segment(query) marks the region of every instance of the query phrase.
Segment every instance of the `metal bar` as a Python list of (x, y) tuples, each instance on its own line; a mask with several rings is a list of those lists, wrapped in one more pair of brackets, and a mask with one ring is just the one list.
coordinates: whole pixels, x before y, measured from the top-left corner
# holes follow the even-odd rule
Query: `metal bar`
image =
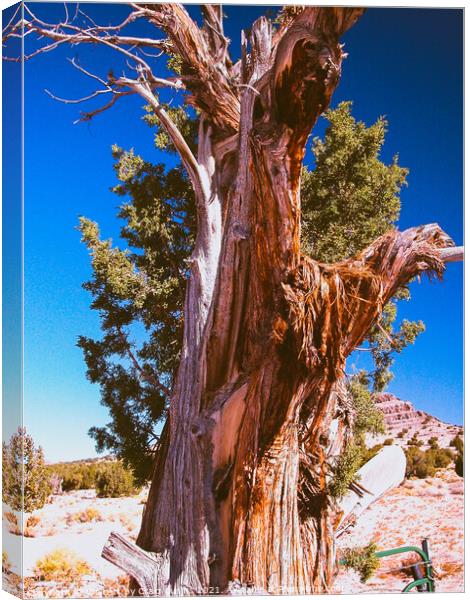
[(381, 558), (407, 552), (415, 552), (421, 557), (424, 562), (428, 562), (428, 558), (427, 554), (423, 550), (423, 549), (416, 546), (406, 546), (397, 548), (376, 552), (375, 554), (377, 558)]
[(435, 587), (433, 575), (432, 561), (430, 553), (430, 549), (429, 538), (424, 538), (421, 544), (423, 551), (427, 556), (426, 567), (425, 565), (426, 572), (426, 576), (429, 581), (429, 583), (427, 587), (427, 591), (431, 592), (435, 592)]
[(422, 579), (421, 579), (410, 582), (402, 591), (402, 593), (408, 593), (412, 589), (418, 586), (425, 585), (428, 587), (428, 591), (432, 590), (429, 590), (429, 586), (430, 582), (427, 577)]
[[(382, 558), (408, 552), (413, 552), (419, 555), (425, 568), (426, 577), (411, 582), (404, 588), (402, 593), (405, 593), (418, 586), (425, 585), (428, 592), (434, 592), (435, 590), (432, 568), (432, 563), (429, 552), (429, 542), (426, 537), (422, 542), (422, 548), (415, 546), (405, 546), (376, 552), (375, 555), (378, 558)], [(340, 566), (345, 564), (344, 558), (339, 561)]]

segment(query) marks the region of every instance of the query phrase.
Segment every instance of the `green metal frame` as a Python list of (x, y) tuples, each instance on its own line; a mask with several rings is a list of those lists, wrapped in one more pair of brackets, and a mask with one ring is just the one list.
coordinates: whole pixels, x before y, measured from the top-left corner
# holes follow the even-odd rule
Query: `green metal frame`
[[(378, 558), (383, 558), (402, 553), (413, 552), (417, 554), (422, 560), (425, 570), (425, 577), (418, 579), (416, 579), (405, 586), (401, 593), (407, 593), (416, 587), (425, 586), (425, 589), (421, 589), (417, 591), (435, 592), (435, 587), (432, 569), (432, 563), (429, 550), (429, 542), (426, 537), (422, 542), (422, 547), (414, 546), (405, 546), (377, 552), (374, 554)], [(339, 564), (344, 564), (342, 560)]]

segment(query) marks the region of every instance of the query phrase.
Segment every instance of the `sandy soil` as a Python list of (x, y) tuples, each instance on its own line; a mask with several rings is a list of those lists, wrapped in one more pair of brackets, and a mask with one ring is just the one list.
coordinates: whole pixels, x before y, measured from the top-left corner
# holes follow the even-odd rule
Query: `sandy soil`
[[(42, 509), (34, 513), (23, 539), (25, 583), (25, 593), (27, 598), (60, 597), (113, 597), (125, 595), (128, 581), (122, 572), (100, 557), (102, 547), (111, 531), (117, 531), (133, 540), (137, 536), (146, 495), (145, 489), (139, 496), (130, 498), (104, 499), (96, 498), (94, 490), (86, 490), (53, 497), (51, 502)], [(438, 591), (463, 592), (463, 480), (450, 470), (438, 472), (435, 478), (409, 481), (388, 493), (366, 510), (359, 518), (355, 526), (342, 535), (338, 541), (339, 548), (363, 546), (374, 539), (381, 550), (404, 545), (420, 545), (421, 539), (428, 535), (437, 576), (436, 585)], [(403, 563), (409, 564), (414, 555), (402, 555), (398, 558), (383, 559), (379, 570), (370, 581), (363, 585), (355, 573), (341, 568), (333, 592), (348, 593), (400, 591), (410, 579), (403, 571)], [(79, 558), (86, 560), (91, 568), (91, 573), (78, 579), (60, 582), (40, 581), (35, 575), (36, 561), (57, 548), (64, 548), (74, 551)], [(4, 546), (13, 572), (20, 572), (17, 552), (21, 537), (12, 533), (14, 526), (8, 507), (3, 506)], [(6, 585), (18, 586), (18, 578), (8, 573)]]
[[(135, 541), (138, 534), (147, 491), (143, 490), (138, 496), (125, 498), (97, 498), (94, 490), (83, 490), (52, 497), (50, 502), (42, 509), (31, 514), (33, 526), (26, 526), (23, 542), (23, 571), (26, 578), (25, 588), (27, 597), (101, 597), (105, 595), (105, 587), (111, 595), (122, 595), (127, 580), (122, 571), (101, 558), (101, 551), (111, 531), (116, 531)], [(83, 577), (81, 581), (67, 582), (58, 585), (52, 582), (37, 581), (35, 577), (35, 568), (37, 561), (56, 549), (70, 549), (81, 559), (85, 560), (92, 569), (92, 573)], [(7, 517), (13, 512), (4, 505), (3, 516), (3, 549), (7, 552), (12, 573), (20, 573), (20, 559), (18, 544), (21, 538), (13, 533), (15, 527)], [(14, 575), (10, 580), (11, 587), (17, 584)]]
[[(464, 582), (463, 560), (464, 554), (464, 492), (463, 480), (450, 470), (437, 472), (435, 477), (422, 480), (410, 480), (389, 492), (367, 509), (359, 518), (355, 526), (339, 538), (338, 543), (339, 549), (348, 547), (363, 546), (374, 540), (379, 549), (389, 549), (405, 545), (420, 545), (423, 538), (428, 537), (430, 541), (430, 548), (436, 576), (436, 592), (464, 592)], [(416, 561), (416, 554), (403, 554), (396, 557), (384, 558), (378, 571), (366, 584), (362, 584), (355, 573), (341, 568), (333, 590), (337, 593), (384, 592), (399, 592), (411, 579), (403, 571), (403, 565)]]

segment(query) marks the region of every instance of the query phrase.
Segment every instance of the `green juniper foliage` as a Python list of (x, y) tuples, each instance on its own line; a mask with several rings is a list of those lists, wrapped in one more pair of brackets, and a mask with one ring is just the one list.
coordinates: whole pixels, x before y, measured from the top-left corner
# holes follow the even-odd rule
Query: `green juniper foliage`
[(111, 420), (107, 427), (93, 427), (89, 432), (96, 440), (98, 451), (110, 450), (124, 461), (125, 465), (133, 468), (137, 481), (142, 482), (149, 478), (152, 461), (152, 453), (158, 441), (156, 426), (163, 417), (178, 360), (182, 337), (183, 315), (187, 261), (193, 246), (195, 222), (193, 193), (181, 166), (166, 171), (164, 165), (153, 165), (131, 152), (113, 146), (116, 173), (119, 181), (114, 190), (119, 197), (131, 199), (120, 204), (119, 215), (124, 223), (120, 233), (128, 248), (122, 250), (112, 245), (111, 240), (101, 240), (98, 224), (84, 218), (80, 219), (80, 231), (91, 256), (93, 278), (83, 286), (93, 295), (92, 308), (99, 312), (103, 334), (100, 340), (80, 336), (78, 343), (84, 353), (89, 381), (100, 384), (102, 402), (110, 412)]
[[(99, 450), (109, 450), (133, 470), (137, 480), (142, 483), (150, 474), (152, 453), (158, 441), (157, 428), (164, 416), (178, 361), (182, 337), (184, 295), (188, 271), (187, 264), (193, 245), (196, 223), (193, 195), (188, 179), (180, 166), (171, 169), (149, 163), (133, 152), (113, 147), (118, 184), (112, 189), (123, 200), (118, 213), (124, 224), (121, 231), (124, 249), (114, 246), (111, 241), (102, 239), (97, 224), (84, 218), (79, 221), (82, 239), (91, 254), (93, 277), (85, 286), (93, 298), (92, 307), (100, 313), (103, 336), (97, 340), (80, 336), (78, 344), (83, 349), (89, 380), (100, 385), (102, 402), (110, 410), (111, 420), (106, 427), (90, 429)], [(398, 218), (400, 206), (399, 192), (405, 182), (407, 171), (398, 165), (398, 157), (394, 158), (391, 165), (384, 164), (379, 157), (387, 126), (385, 119), (381, 118), (369, 128), (351, 115), (351, 103), (344, 103), (325, 113), (329, 126), (323, 141), (315, 139), (313, 147), (317, 167), (312, 171), (304, 168), (302, 178), (303, 250), (319, 261), (334, 261), (350, 257), (392, 227)], [(393, 354), (412, 342), (423, 325), (403, 322), (397, 332), (392, 331), (397, 308), (394, 299), (386, 308), (381, 324), (370, 332), (368, 341), (376, 369), (369, 379), (374, 391), (381, 391), (389, 380)], [(194, 149), (197, 141), (197, 126), (193, 110), (170, 106), (166, 109), (182, 131), (189, 146)], [(174, 149), (151, 108), (146, 107), (145, 122), (155, 130), (155, 143), (158, 148), (174, 154)], [(351, 386), (359, 415), (368, 387), (363, 380), (361, 389), (352, 381)], [(373, 408), (373, 401), (367, 396), (367, 407)], [(177, 61), (169, 67), (178, 70)], [(400, 293), (406, 298), (407, 289)]]
[(96, 474), (95, 485), (96, 492), (98, 497), (122, 497), (136, 494), (140, 491), (140, 487), (136, 485), (132, 471), (126, 468), (119, 462), (111, 462), (101, 467)]
[[(302, 242), (304, 251), (314, 259), (324, 262), (333, 262), (349, 258), (366, 247), (376, 239), (394, 227), (398, 219), (401, 205), (399, 194), (409, 171), (398, 164), (398, 155), (394, 156), (391, 165), (386, 164), (379, 158), (387, 130), (387, 120), (382, 116), (370, 127), (352, 117), (352, 102), (341, 102), (336, 109), (326, 111), (324, 115), (329, 124), (323, 140), (315, 137), (312, 150), (315, 158), (315, 169), (311, 171), (304, 167), (302, 177)], [(380, 322), (370, 330), (367, 340), (375, 366), (372, 375), (373, 392), (382, 392), (393, 377), (390, 369), (393, 363), (393, 354), (401, 352), (408, 344), (412, 344), (420, 332), (424, 331), (424, 323), (404, 320), (395, 333), (393, 327), (397, 314), (397, 301), (410, 299), (409, 290), (404, 288), (385, 306)]]
[(411, 445), (406, 448), (406, 478), (415, 477), (422, 479), (433, 476), (437, 469), (446, 467), (456, 458), (453, 452), (448, 448), (430, 448), (423, 452), (418, 445)]
[(26, 433), (26, 429), (18, 428), (17, 432), (11, 437), (8, 444), (4, 442), (2, 446), (2, 489), (3, 501), (16, 511), (22, 511), (28, 513), (43, 507), (50, 493), (49, 476), (45, 463), (44, 454), (41, 447), (36, 448), (32, 437)]
[(342, 555), (342, 564), (348, 569), (352, 569), (359, 573), (361, 582), (364, 583), (371, 577), (380, 565), (380, 560), (376, 555), (377, 548), (375, 543), (369, 543), (368, 545), (362, 548), (358, 547), (345, 549)]
[(351, 485), (357, 478), (357, 470), (375, 455), (383, 446), (383, 443), (367, 449), (364, 436), (368, 432), (375, 434), (385, 433), (383, 415), (375, 405), (374, 399), (369, 387), (369, 377), (365, 371), (361, 371), (348, 382), (348, 390), (352, 402), (354, 414), (353, 436), (343, 451), (336, 459), (332, 469), (332, 475), (329, 485), (329, 495), (335, 499), (340, 499), (347, 493)]

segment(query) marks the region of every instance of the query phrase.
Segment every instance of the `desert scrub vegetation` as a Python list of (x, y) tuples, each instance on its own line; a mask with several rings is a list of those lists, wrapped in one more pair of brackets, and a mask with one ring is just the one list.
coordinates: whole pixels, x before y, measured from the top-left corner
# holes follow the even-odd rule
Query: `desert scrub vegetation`
[(37, 533), (37, 526), (41, 523), (41, 518), (36, 515), (31, 515), (26, 519), (23, 536), (28, 537), (36, 537)]
[(117, 497), (130, 496), (139, 493), (141, 488), (137, 485), (132, 471), (127, 468), (120, 462), (115, 462), (108, 464), (98, 472), (95, 482), (95, 488), (98, 497)]
[(89, 507), (84, 510), (73, 514), (69, 514), (66, 519), (67, 524), (71, 524), (76, 522), (81, 523), (85, 523), (103, 521), (103, 517), (100, 512), (100, 511), (92, 507)]
[(418, 438), (418, 435), (416, 431), (411, 438), (407, 441), (407, 445), (409, 446), (422, 447), (424, 444), (424, 442)]
[(95, 487), (95, 481), (100, 468), (106, 463), (96, 463), (80, 461), (81, 462), (59, 463), (48, 466), (50, 481), (59, 479), (61, 482), (61, 490), (65, 492), (77, 490), (92, 489)]
[(77, 490), (96, 489), (98, 497), (117, 497), (131, 495), (138, 492), (141, 489), (136, 485), (134, 476), (132, 471), (127, 468), (119, 461), (109, 460), (110, 461), (90, 462), (83, 461), (67, 463), (58, 463), (48, 467), (50, 480), (54, 479), (61, 479), (61, 488), (63, 492), (67, 492)]
[(462, 434), (458, 434), (450, 441), (450, 446), (455, 448), (456, 450), (454, 457), (455, 469), (456, 474), (463, 478), (464, 475), (464, 459), (463, 455), (464, 451), (464, 445), (462, 437), (459, 436)]
[(37, 561), (34, 569), (34, 573), (37, 578), (43, 581), (68, 582), (80, 580), (85, 575), (91, 574), (92, 570), (88, 563), (77, 556), (73, 551), (63, 548), (58, 548)]
[(9, 573), (11, 572), (11, 568), (12, 566), (7, 553), (8, 552), (2, 551), (2, 573)]
[(51, 489), (43, 451), (41, 447), (36, 448), (32, 437), (26, 433), (26, 428), (18, 428), (17, 432), (11, 437), (9, 442), (2, 445), (2, 491), (3, 501), (14, 510), (29, 513), (44, 506), (50, 494)]
[(4, 514), (4, 518), (5, 518), (8, 524), (8, 531), (16, 535), (20, 535), (21, 532), (20, 529), (18, 518), (13, 512), (7, 511)]
[(406, 467), (406, 478), (415, 477), (422, 479), (434, 475), (437, 469), (446, 467), (454, 460), (454, 455), (451, 450), (438, 447), (432, 447), (423, 452), (417, 445), (412, 445), (407, 447), (405, 451), (407, 464)]
[(365, 547), (346, 548), (343, 552), (341, 558), (342, 565), (346, 568), (354, 570), (359, 573), (361, 582), (364, 583), (369, 579), (370, 579), (380, 565), (380, 560), (375, 554), (377, 550), (376, 544), (371, 542)]

